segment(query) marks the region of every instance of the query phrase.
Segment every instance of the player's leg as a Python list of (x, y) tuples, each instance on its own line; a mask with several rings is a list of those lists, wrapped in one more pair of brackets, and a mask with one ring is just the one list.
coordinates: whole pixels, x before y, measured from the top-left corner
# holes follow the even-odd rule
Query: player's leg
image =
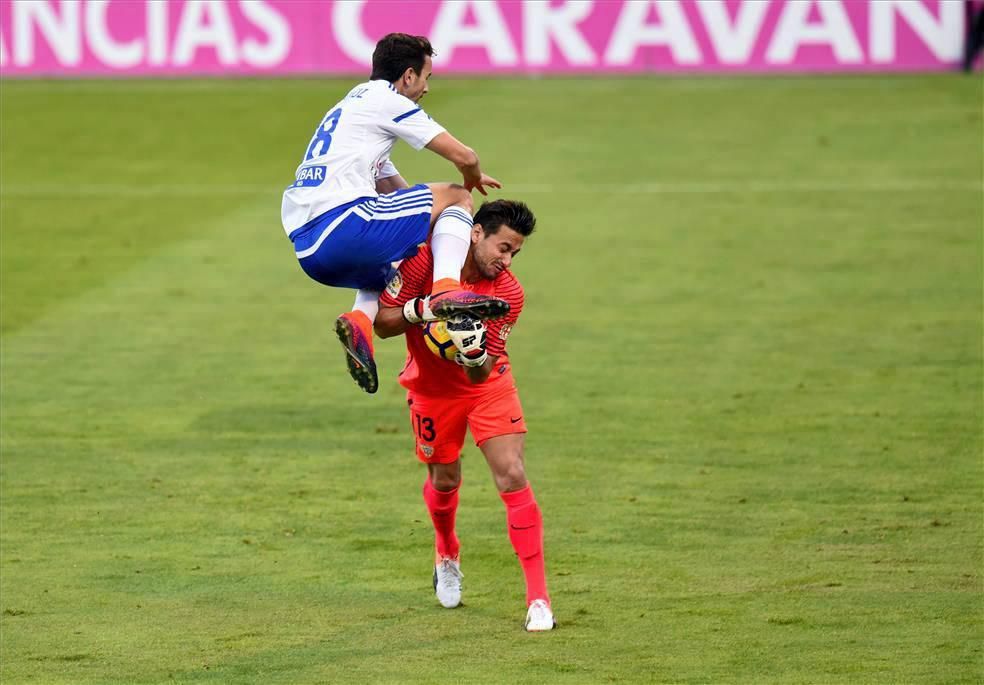
[(506, 393), (481, 401), (469, 415), (469, 426), (488, 464), (498, 491), (506, 509), (508, 536), (522, 568), (526, 586), (527, 613), (525, 626), (528, 631), (551, 630), (555, 625), (546, 582), (542, 514), (526, 476), (524, 459), (525, 427), (520, 403), (515, 388)]
[(435, 593), (442, 606), (452, 609), (461, 603), (461, 591), (460, 546), (455, 529), (458, 495), (461, 480), (460, 453), (464, 440), (468, 407), (466, 403), (449, 401), (442, 398), (433, 398), (410, 392), (408, 398), (411, 425), (417, 444), (416, 452), (419, 459), (427, 464), (428, 474), (423, 487), (423, 497), (435, 531), (435, 553), (433, 579)]
[(437, 559), (447, 558), (458, 560), (460, 553), (460, 544), (456, 534), (455, 523), (461, 477), (460, 459), (448, 464), (428, 463), (428, 474), (423, 487), (423, 497), (435, 530), (435, 548)]
[(461, 604), (462, 580), (463, 575), (460, 568), (460, 546), (455, 529), (456, 514), (459, 500), (458, 495), (461, 481), (460, 459), (450, 464), (428, 464), (428, 475), (423, 488), (423, 497), (435, 531), (435, 553), (433, 583), (435, 594), (442, 606), (453, 609)]
[(460, 287), (460, 273), (464, 265), (471, 242), (473, 207), (472, 194), (462, 186), (454, 183), (435, 183), (428, 185), (433, 195), (433, 204), (431, 214), (432, 231), (430, 244), (434, 260), (433, 275), (436, 293)]
[(415, 253), (418, 245), (426, 242), (430, 229), (432, 193), (426, 186), (419, 185), (379, 197), (355, 201), (327, 212), (292, 237), (301, 266), (314, 279), (329, 286), (351, 288), (359, 290), (353, 310), (336, 318), (335, 330), (344, 350), (349, 373), (361, 388), (370, 393), (377, 392), (378, 377), (374, 359), (372, 324), (378, 309), (377, 299), (393, 270), (391, 264)]
[(477, 294), (461, 289), (460, 277), (471, 243), (473, 206), (471, 194), (461, 185), (450, 183), (428, 184), (433, 196), (431, 219), (433, 227), (430, 244), (434, 262), (432, 296), (421, 304), (437, 317), (448, 318), (457, 314), (467, 313), (482, 319), (492, 319), (502, 317), (508, 313), (508, 304), (501, 299)]
[(346, 353), (346, 362), (350, 375), (362, 389), (371, 394), (378, 390), (378, 375), (374, 357), (374, 350), (372, 340), (372, 329), (374, 320), (379, 308), (378, 299), (382, 290), (366, 289), (358, 289), (352, 311), (343, 314), (336, 319), (335, 332)]
[[(369, 206), (375, 203), (374, 198), (350, 203), (325, 212), (290, 235), (300, 267), (313, 279), (327, 286), (361, 289), (352, 311), (338, 318), (335, 323), (335, 331), (346, 353), (346, 361), (350, 374), (363, 389), (373, 394), (378, 387), (378, 378), (374, 361), (372, 341), (372, 321), (378, 308), (376, 301), (386, 281), (390, 268), (389, 263), (380, 261), (377, 255), (378, 251), (366, 237), (370, 221)], [(429, 220), (429, 206), (424, 216), (424, 221)], [(426, 226), (421, 226), (421, 234), (425, 235)]]

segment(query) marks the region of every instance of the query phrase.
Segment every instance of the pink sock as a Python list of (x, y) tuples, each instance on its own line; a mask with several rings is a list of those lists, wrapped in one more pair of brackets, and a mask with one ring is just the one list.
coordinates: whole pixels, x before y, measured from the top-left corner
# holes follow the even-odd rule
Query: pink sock
[(505, 504), (507, 512), (508, 535), (522, 567), (526, 583), (526, 593), (527, 605), (536, 599), (543, 599), (549, 602), (546, 584), (543, 548), (543, 528), (541, 512), (537, 504), (531, 487), (528, 485), (521, 490), (510, 492), (501, 492), (500, 496)]
[(459, 542), (455, 532), (455, 520), (459, 497), (459, 487), (449, 491), (440, 491), (435, 489), (428, 477), (423, 487), (423, 497), (435, 529), (436, 549), (439, 556), (444, 557), (457, 558), (460, 550)]

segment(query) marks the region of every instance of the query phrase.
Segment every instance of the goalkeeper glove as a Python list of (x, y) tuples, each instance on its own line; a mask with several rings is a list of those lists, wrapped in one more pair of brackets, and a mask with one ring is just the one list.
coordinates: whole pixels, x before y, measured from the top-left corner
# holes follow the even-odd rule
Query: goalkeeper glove
[(482, 320), (463, 314), (447, 319), (446, 328), (451, 339), (458, 350), (454, 360), (460, 365), (470, 367), (477, 367), (483, 365), (488, 357), (486, 350), (486, 329)]

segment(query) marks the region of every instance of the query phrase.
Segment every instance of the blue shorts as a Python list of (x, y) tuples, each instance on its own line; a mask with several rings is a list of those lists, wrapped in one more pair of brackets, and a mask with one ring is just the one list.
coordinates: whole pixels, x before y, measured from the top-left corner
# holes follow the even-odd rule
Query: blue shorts
[(290, 234), (300, 266), (313, 279), (328, 286), (358, 289), (383, 290), (393, 271), (392, 263), (412, 256), (428, 238), (433, 200), (432, 191), (425, 185), (421, 184), (376, 197), (362, 198), (325, 212)]

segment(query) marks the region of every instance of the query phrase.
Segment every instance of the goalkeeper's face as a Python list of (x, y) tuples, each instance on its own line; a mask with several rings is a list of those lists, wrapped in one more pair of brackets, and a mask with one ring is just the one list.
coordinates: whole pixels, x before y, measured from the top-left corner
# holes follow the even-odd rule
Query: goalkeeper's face
[(482, 278), (492, 280), (511, 265), (513, 259), (519, 252), (523, 245), (525, 237), (507, 225), (501, 225), (496, 232), (486, 235), (480, 225), (475, 225), (472, 232), (472, 256), (474, 263)]

